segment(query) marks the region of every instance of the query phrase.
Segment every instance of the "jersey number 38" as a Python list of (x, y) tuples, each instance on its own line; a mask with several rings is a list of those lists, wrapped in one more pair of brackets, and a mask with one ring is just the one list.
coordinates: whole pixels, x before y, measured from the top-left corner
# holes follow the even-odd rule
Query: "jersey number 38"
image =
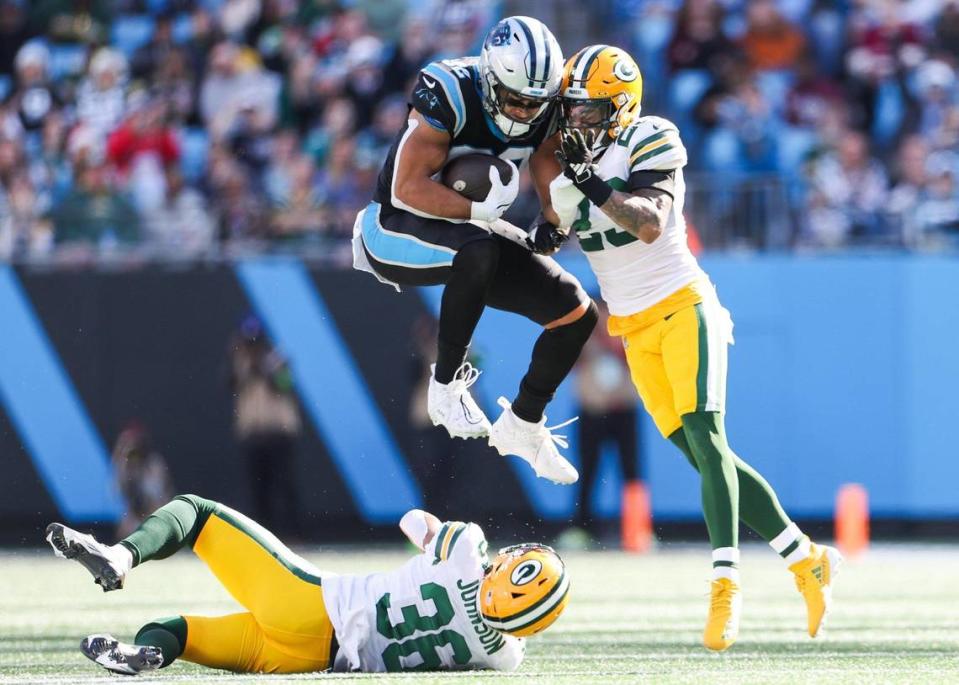
[[(398, 624), (392, 624), (387, 613), (391, 605), (390, 593), (384, 594), (377, 603), (377, 630), (383, 637), (394, 641), (382, 652), (382, 658), (388, 671), (415, 670), (436, 670), (442, 665), (437, 649), (446, 645), (452, 648), (454, 662), (461, 665), (468, 664), (472, 655), (466, 640), (460, 633), (450, 629), (440, 630), (451, 622), (454, 616), (454, 609), (445, 588), (439, 584), (430, 582), (420, 586), (420, 595), (425, 600), (432, 600), (437, 612), (430, 616), (421, 616), (415, 603), (400, 608), (404, 620)], [(400, 657), (408, 657), (417, 654), (422, 658), (422, 663), (412, 666), (405, 666)], [(415, 637), (411, 637), (416, 633), (425, 633)]]

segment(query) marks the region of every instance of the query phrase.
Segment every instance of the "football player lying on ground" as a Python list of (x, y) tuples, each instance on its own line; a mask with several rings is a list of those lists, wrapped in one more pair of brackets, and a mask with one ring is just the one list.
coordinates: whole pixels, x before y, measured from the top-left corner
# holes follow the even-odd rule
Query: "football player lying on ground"
[(111, 671), (130, 675), (165, 667), (179, 659), (236, 672), (293, 673), (329, 670), (374, 672), (416, 670), (476, 669), (515, 670), (525, 657), (525, 637), (541, 632), (555, 621), (567, 604), (569, 583), (562, 560), (551, 548), (533, 543), (504, 548), (490, 563), (483, 531), (474, 523), (442, 522), (429, 513), (414, 509), (401, 518), (400, 528), (422, 552), (392, 572), (357, 575), (322, 573), (255, 522), (224, 505), (193, 495), (180, 495), (153, 513), (131, 534), (112, 547), (58, 523), (49, 524), (46, 537), (58, 555), (80, 562), (106, 591), (121, 589), (130, 570), (146, 562), (166, 558), (185, 547), (190, 547), (246, 611), (218, 617), (182, 615), (150, 621), (139, 630), (132, 643), (121, 642), (109, 634), (92, 634), (81, 641), (82, 654)]
[(687, 246), (683, 210), (685, 187), (682, 172), (688, 158), (675, 124), (656, 116), (641, 116), (642, 78), (638, 66), (625, 51), (604, 44), (583, 48), (566, 63), (562, 91), (561, 145), (555, 179), (551, 184), (552, 204), (564, 227), (572, 227), (596, 275), (611, 314), (608, 323), (609, 334), (622, 337), (634, 385), (661, 434), (677, 446), (700, 475), (702, 505), (713, 552), (711, 599), (703, 640), (707, 648), (721, 652), (736, 642), (740, 613), (738, 526), (741, 520), (760, 535), (785, 560), (806, 603), (808, 635), (816, 637), (831, 603), (831, 585), (842, 557), (834, 548), (814, 544), (787, 516), (769, 483), (729, 447), (724, 426), (727, 348), (733, 341), (730, 313), (721, 306), (714, 288)]

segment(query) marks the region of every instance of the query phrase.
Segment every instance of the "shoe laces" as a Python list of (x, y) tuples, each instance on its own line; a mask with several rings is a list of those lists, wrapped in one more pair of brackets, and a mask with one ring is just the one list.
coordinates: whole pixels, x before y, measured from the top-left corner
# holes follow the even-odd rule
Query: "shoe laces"
[(474, 384), (482, 372), (478, 369), (468, 362), (464, 362), (457, 370), (450, 385), (454, 388), (457, 394), (463, 394)]
[[(579, 416), (574, 417), (556, 425), (552, 426), (536, 426), (537, 432), (541, 437), (550, 439), (557, 445), (563, 448), (569, 448), (567, 435), (554, 434), (552, 431), (562, 428), (578, 420)], [(511, 410), (511, 403), (504, 397), (498, 397), (498, 404), (504, 409)], [(518, 416), (516, 419), (522, 421)]]
[(579, 416), (574, 416), (574, 417), (554, 426), (543, 426), (543, 430), (547, 433), (549, 438), (556, 444), (564, 449), (569, 447), (567, 435), (554, 434), (552, 431), (569, 425), (578, 420)]
[(711, 611), (715, 612), (722, 609), (727, 609), (732, 610), (733, 589), (731, 585), (724, 583), (720, 583), (720, 589), (717, 591), (711, 591)]

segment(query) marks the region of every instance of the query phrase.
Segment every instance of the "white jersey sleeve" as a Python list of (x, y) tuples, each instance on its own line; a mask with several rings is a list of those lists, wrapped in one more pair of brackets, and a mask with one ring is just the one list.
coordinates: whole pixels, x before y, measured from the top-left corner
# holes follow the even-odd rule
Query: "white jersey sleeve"
[(477, 524), (452, 521), (443, 524), (439, 531), (428, 544), (424, 553), (431, 558), (433, 565), (442, 562), (449, 562), (463, 570), (472, 570), (478, 567), (485, 568), (488, 563), (487, 542), (481, 528)]
[(640, 171), (668, 171), (684, 167), (688, 161), (686, 150), (681, 140), (677, 127), (671, 122), (663, 118), (650, 116), (641, 118), (633, 129), (623, 133), (630, 136), (628, 148), (629, 173)]

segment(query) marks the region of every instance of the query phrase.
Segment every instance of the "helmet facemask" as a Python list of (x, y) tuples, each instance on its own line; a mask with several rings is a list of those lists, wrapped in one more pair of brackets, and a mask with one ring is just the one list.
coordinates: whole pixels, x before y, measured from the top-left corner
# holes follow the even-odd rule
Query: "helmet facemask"
[(604, 149), (615, 139), (609, 135), (616, 112), (610, 99), (585, 99), (563, 98), (561, 102), (561, 126), (565, 129), (577, 129), (582, 131), (591, 150), (598, 152)]
[[(537, 97), (522, 93), (511, 89), (499, 81), (492, 69), (485, 69), (483, 75), (483, 81), (482, 85), (484, 106), (493, 119), (498, 128), (509, 137), (519, 137), (527, 134), (533, 126), (541, 120), (549, 107), (550, 97)], [(530, 111), (524, 106), (535, 103), (536, 107), (535, 113), (527, 119), (523, 119), (510, 114), (509, 109), (516, 109), (521, 108)]]

